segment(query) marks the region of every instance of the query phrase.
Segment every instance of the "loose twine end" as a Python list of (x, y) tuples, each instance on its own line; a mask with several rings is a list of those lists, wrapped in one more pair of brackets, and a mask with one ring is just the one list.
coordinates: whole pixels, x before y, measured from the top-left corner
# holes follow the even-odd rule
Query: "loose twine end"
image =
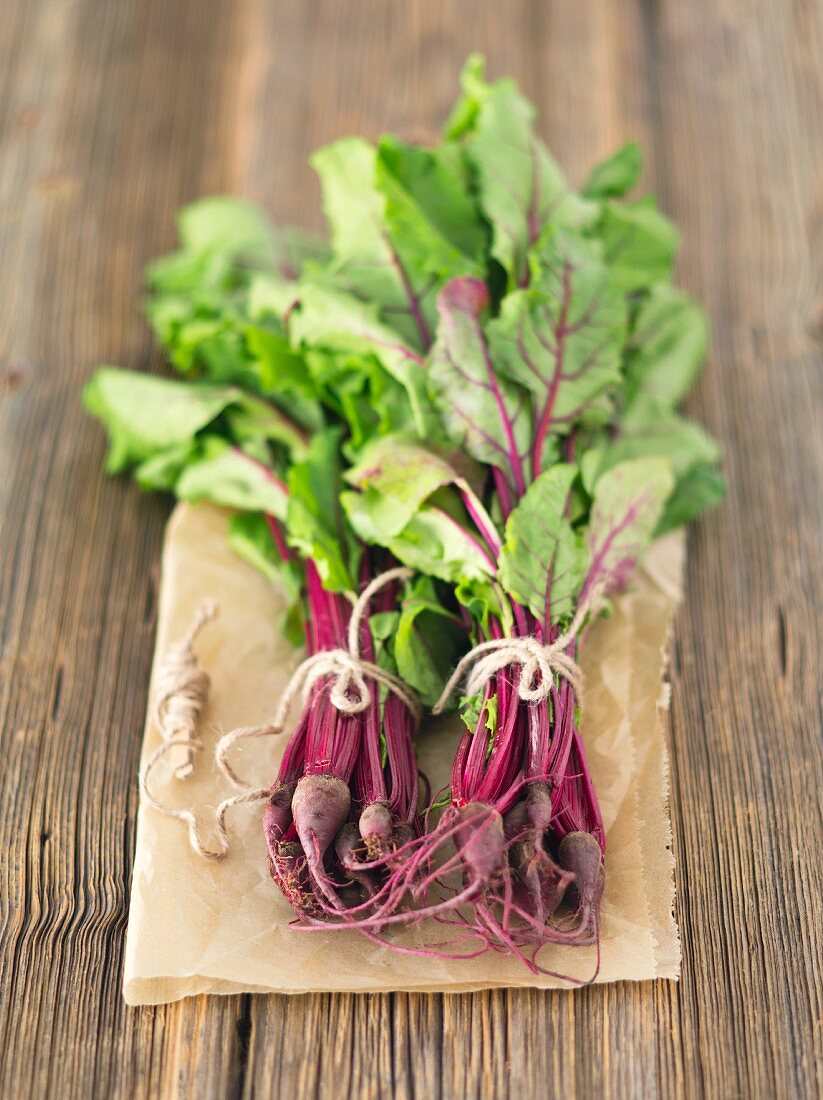
[(173, 808), (160, 801), (151, 788), (150, 777), (162, 760), (170, 753), (182, 758), (173, 770), (174, 778), (181, 781), (188, 779), (194, 771), (194, 754), (203, 750), (204, 745), (197, 735), (198, 724), (208, 700), (210, 677), (200, 666), (192, 647), (201, 629), (218, 615), (218, 603), (208, 598), (199, 606), (188, 630), (181, 640), (170, 648), (164, 656), (156, 672), (153, 703), (153, 717), (163, 740), (150, 756), (140, 774), (141, 789), (147, 802), (166, 816), (183, 821), (188, 827), (191, 847), (207, 859), (221, 859), (227, 850), (227, 838), (222, 838), (218, 829), (219, 850), (210, 850), (202, 843), (196, 818), (190, 810)]
[(198, 609), (188, 630), (182, 639), (167, 651), (156, 673), (153, 704), (155, 721), (166, 745), (180, 746), (186, 751), (174, 754), (183, 758), (175, 768), (175, 777), (182, 781), (193, 773), (196, 735), (199, 720), (208, 700), (210, 681), (208, 673), (200, 667), (193, 649), (193, 644), (203, 627), (218, 615), (218, 606), (215, 600), (204, 600)]

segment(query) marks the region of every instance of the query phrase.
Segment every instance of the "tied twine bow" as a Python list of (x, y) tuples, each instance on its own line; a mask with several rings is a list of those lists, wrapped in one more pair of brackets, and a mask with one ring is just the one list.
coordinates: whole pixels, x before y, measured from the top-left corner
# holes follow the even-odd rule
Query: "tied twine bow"
[[(362, 657), (360, 638), (362, 626), (370, 601), (378, 591), (394, 581), (409, 579), (413, 574), (412, 570), (400, 567), (386, 571), (370, 582), (354, 604), (349, 624), (346, 649), (323, 650), (308, 657), (296, 668), (284, 690), (273, 721), (264, 725), (238, 728), (223, 736), (216, 745), (215, 760), (222, 774), (239, 793), (222, 801), (215, 811), (214, 825), (217, 841), (217, 848), (208, 848), (202, 840), (196, 815), (190, 810), (172, 808), (160, 802), (151, 792), (148, 781), (151, 771), (173, 746), (184, 743), (196, 750), (203, 748), (202, 742), (190, 738), (185, 743), (179, 737), (169, 737), (150, 757), (141, 776), (141, 786), (148, 802), (165, 815), (182, 821), (187, 825), (191, 847), (200, 856), (209, 860), (221, 860), (229, 853), (230, 839), (226, 825), (226, 815), (231, 806), (265, 800), (270, 796), (270, 789), (254, 787), (238, 775), (228, 758), (230, 749), (241, 739), (274, 736), (282, 733), (297, 696), (306, 701), (316, 683), (327, 677), (334, 677), (329, 692), (330, 703), (341, 713), (352, 716), (364, 712), (372, 703), (372, 691), (367, 681), (371, 680), (384, 687), (401, 701), (419, 723), (421, 715), (420, 705), (415, 693), (398, 677)], [(187, 637), (193, 638), (202, 625), (201, 614)], [(205, 703), (205, 695), (197, 712), (198, 717)], [(205, 690), (208, 691), (208, 675), (201, 673), (205, 678)]]
[(518, 696), (525, 702), (538, 702), (548, 697), (553, 687), (555, 673), (568, 681), (579, 700), (583, 689), (583, 675), (580, 667), (568, 651), (582, 629), (586, 617), (601, 606), (602, 587), (596, 587), (580, 604), (567, 630), (551, 643), (543, 643), (533, 636), (494, 639), (478, 644), (460, 660), (431, 713), (436, 715), (441, 713), (459, 685), (465, 678), (464, 695), (472, 696), (482, 691), (490, 679), (511, 666), (519, 666), (521, 674), (518, 685)]
[(316, 682), (333, 675), (329, 697), (332, 704), (340, 713), (352, 716), (363, 712), (371, 705), (372, 695), (367, 678), (383, 686), (403, 703), (413, 715), (417, 724), (421, 719), (421, 709), (416, 694), (397, 676), (362, 657), (360, 646), (361, 627), (370, 602), (376, 593), (392, 582), (412, 578), (413, 570), (398, 566), (379, 575), (362, 592), (354, 605), (348, 627), (347, 649), (322, 650), (305, 659), (296, 669), (283, 692), (275, 717), (270, 724), (239, 728), (223, 736), (218, 743), (215, 756), (219, 768), (228, 781), (245, 793), (221, 804), (218, 813), (238, 801), (252, 801), (269, 796), (269, 788), (257, 790), (238, 776), (228, 759), (228, 751), (241, 739), (274, 736), (282, 733), (295, 699), (300, 695), (306, 702)]

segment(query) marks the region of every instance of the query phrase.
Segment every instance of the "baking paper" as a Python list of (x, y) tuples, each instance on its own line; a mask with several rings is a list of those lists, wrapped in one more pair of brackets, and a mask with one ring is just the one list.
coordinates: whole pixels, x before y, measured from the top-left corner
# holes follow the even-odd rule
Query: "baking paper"
[[(568, 983), (530, 973), (516, 960), (491, 953), (473, 960), (450, 961), (403, 955), (373, 944), (353, 932), (304, 932), (290, 926), (293, 914), (269, 876), (259, 803), (231, 809), (232, 850), (223, 862), (208, 862), (191, 851), (185, 826), (140, 803), (124, 977), (124, 997), (129, 1004), (158, 1004), (201, 993), (347, 991), (462, 991), (498, 987), (558, 987)], [(674, 880), (667, 798), (667, 759), (662, 721), (668, 696), (662, 679), (669, 624), (680, 595), (684, 545), (681, 533), (658, 540), (630, 590), (616, 600), (614, 616), (591, 627), (581, 654), (586, 685), (582, 710), (582, 733), (607, 832), (606, 884), (601, 913), (601, 963), (597, 982), (678, 977), (680, 952), (673, 914)], [(205, 841), (210, 839), (214, 807), (231, 792), (213, 764), (213, 748), (220, 735), (238, 726), (260, 724), (272, 716), (285, 683), (302, 657), (279, 632), (284, 607), (282, 590), (235, 556), (226, 541), (227, 513), (208, 505), (179, 505), (169, 522), (165, 541), (154, 670), (169, 646), (184, 634), (204, 597), (219, 600), (219, 619), (204, 628), (194, 648), (212, 679), (212, 690), (200, 733), (206, 747), (195, 759), (195, 773), (183, 783), (173, 777), (171, 764), (153, 779), (154, 793), (171, 805), (196, 809)], [(426, 723), (419, 736), (419, 759), (435, 790), (447, 783), (451, 758), (462, 726), (457, 715)], [(236, 769), (253, 784), (266, 787), (275, 777), (285, 738), (245, 742), (235, 750)], [(541, 965), (581, 979), (594, 971), (594, 949), (548, 946), (540, 954)], [(392, 932), (402, 944), (419, 945), (444, 936), (442, 926)], [(160, 734), (148, 716), (143, 747), (143, 763), (159, 743)]]

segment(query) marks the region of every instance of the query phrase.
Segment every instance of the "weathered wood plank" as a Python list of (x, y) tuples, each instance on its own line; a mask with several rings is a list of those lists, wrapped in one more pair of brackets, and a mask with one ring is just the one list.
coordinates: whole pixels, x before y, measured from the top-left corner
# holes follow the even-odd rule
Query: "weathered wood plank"
[(681, 888), (679, 905), (686, 963), (677, 995), (684, 1069), (689, 1080), (700, 1080), (708, 1095), (817, 1095), (823, 1086), (820, 963), (823, 953), (819, 848), (823, 771), (820, 696), (823, 505), (819, 485), (823, 454), (823, 375), (819, 334), (815, 332), (823, 268), (814, 239), (823, 188), (820, 52), (823, 45), (823, 10), (818, 4), (721, 4), (707, 21), (673, 3), (652, 9), (649, 32), (659, 108), (659, 181), (667, 204), (685, 227), (682, 275), (711, 309), (714, 329), (712, 365), (693, 395), (692, 408), (725, 441), (729, 501), (692, 531), (688, 600), (678, 623), (673, 704), (673, 771)]
[(119, 994), (136, 806), (136, 772), (152, 640), (157, 557), (167, 506), (102, 477), (103, 442), (79, 407), (79, 386), (96, 362), (114, 358), (133, 366), (159, 365), (137, 308), (142, 263), (173, 240), (171, 217), (180, 202), (209, 189), (233, 186), (227, 153), (237, 112), (232, 77), (238, 66), (235, 31), (241, 10), (223, 4), (105, 4), (43, 0), (39, 3), (3, 5), (4, 115), (0, 142), (3, 264), (0, 279), (3, 385), (0, 397), (4, 549), (0, 560), (2, 771), (4, 797), (0, 828), (5, 871), (0, 881), (2, 932), (2, 1094), (7, 1096), (151, 1094), (173, 1073), (186, 1083), (179, 1046), (213, 1055), (194, 1064), (190, 1078), (222, 1094), (235, 1078), (239, 1000), (209, 1005), (207, 1030), (201, 1009), (127, 1015)]

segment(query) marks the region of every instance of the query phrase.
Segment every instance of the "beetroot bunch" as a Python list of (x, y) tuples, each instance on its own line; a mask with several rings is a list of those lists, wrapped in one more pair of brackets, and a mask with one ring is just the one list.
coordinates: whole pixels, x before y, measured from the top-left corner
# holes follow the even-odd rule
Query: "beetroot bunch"
[[(413, 741), (418, 715), (403, 699), (388, 691), (382, 700), (373, 680), (349, 688), (344, 702), (363, 708), (347, 714), (336, 705), (329, 675), (315, 681), (288, 744), (262, 816), (272, 876), (298, 916), (341, 918), (354, 912), (365, 919), (372, 900), (379, 892), (395, 851), (420, 832), (418, 777)], [(307, 653), (311, 656), (344, 648), (350, 632), (352, 607), (345, 599), (324, 590), (313, 562), (306, 565), (309, 618), (307, 624)], [(375, 657), (370, 631), (361, 628), (361, 651), (368, 662)], [(395, 606), (397, 595), (387, 587), (382, 593), (384, 607)]]
[[(314, 154), (329, 230), (328, 244), (272, 229), (263, 215), (235, 199), (206, 199), (180, 213), (181, 249), (150, 266), (148, 316), (181, 380), (169, 381), (104, 369), (90, 383), (85, 400), (111, 434), (110, 470), (133, 468), (140, 485), (231, 507), (231, 545), (290, 593), (293, 608), (282, 627), (307, 646), (306, 691), (263, 815), (272, 876), (306, 929), (353, 929), (397, 947), (395, 928), (429, 918), (450, 928), (431, 952), (509, 951), (537, 971), (545, 944), (596, 945), (604, 877), (605, 832), (579, 729), (581, 682), (577, 658), (587, 625), (628, 582), (652, 539), (685, 521), (721, 496), (716, 444), (676, 410), (703, 360), (707, 330), (700, 309), (670, 282), (678, 235), (650, 197), (626, 199), (641, 170), (634, 144), (597, 166), (579, 192), (570, 187), (535, 131), (535, 112), (510, 80), (487, 84), (480, 59), (470, 59), (462, 75), (463, 93), (435, 147), (346, 138)], [(433, 799), (419, 783), (413, 743), (418, 707), (458, 707), (464, 726), (448, 788)]]

